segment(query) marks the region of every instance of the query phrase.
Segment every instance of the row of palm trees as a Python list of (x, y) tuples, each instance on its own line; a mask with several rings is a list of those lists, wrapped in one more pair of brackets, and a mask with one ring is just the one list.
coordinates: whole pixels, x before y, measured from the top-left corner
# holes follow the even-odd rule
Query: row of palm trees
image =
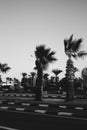
[[(77, 39), (73, 39), (73, 35), (71, 35), (68, 39), (64, 39), (64, 49), (65, 53), (68, 57), (68, 59), (66, 65), (66, 73), (65, 75), (68, 83), (67, 90), (66, 99), (68, 100), (72, 100), (74, 97), (74, 83), (75, 73), (78, 69), (75, 67), (74, 66), (72, 58), (76, 58), (74, 59), (85, 57), (83, 56), (87, 56), (87, 52), (83, 50), (81, 50), (81, 44), (83, 40), (82, 39), (82, 38)], [(50, 48), (46, 48), (46, 46), (44, 45), (40, 45), (36, 47), (35, 54), (36, 59), (35, 64), (35, 68), (37, 71), (36, 89), (36, 100), (42, 100), (42, 94), (43, 90), (42, 90), (43, 88), (42, 83), (43, 73), (47, 68), (50, 62), (51, 63), (55, 61), (57, 61), (57, 60), (54, 55), (55, 55), (55, 53), (53, 50), (52, 52)], [(58, 72), (56, 73), (58, 73), (62, 72), (60, 71)], [(54, 72), (55, 74), (55, 70), (53, 70)]]
[[(82, 39), (82, 38), (77, 39), (73, 39), (73, 35), (71, 35), (68, 39), (64, 39), (64, 49), (66, 56), (67, 54), (68, 59), (66, 65), (66, 73), (65, 75), (68, 83), (67, 88), (67, 93), (66, 97), (68, 97), (65, 99), (70, 100), (72, 100), (74, 97), (74, 87), (73, 87), (74, 85), (75, 73), (78, 69), (74, 66), (73, 61), (72, 57), (73, 58), (76, 58), (74, 59), (85, 57), (83, 56), (87, 56), (87, 52), (83, 50), (81, 50), (81, 44), (83, 40)], [(55, 53), (57, 53), (53, 51), (52, 52), (50, 48), (46, 48), (46, 46), (44, 45), (38, 45), (40, 46), (36, 46), (35, 55), (36, 58), (35, 63), (35, 68), (33, 68), (37, 71), (36, 88), (36, 100), (42, 100), (43, 86), (43, 77), (44, 71), (46, 71), (50, 63), (57, 61), (56, 57), (55, 59)], [(0, 72), (5, 73), (11, 68), (6, 64), (4, 64), (0, 63)], [(59, 69), (55, 70), (55, 68), (52, 72), (56, 75), (56, 82), (57, 80), (57, 75), (63, 71), (61, 70), (57, 70)], [(34, 74), (32, 73), (31, 73), (33, 78)]]

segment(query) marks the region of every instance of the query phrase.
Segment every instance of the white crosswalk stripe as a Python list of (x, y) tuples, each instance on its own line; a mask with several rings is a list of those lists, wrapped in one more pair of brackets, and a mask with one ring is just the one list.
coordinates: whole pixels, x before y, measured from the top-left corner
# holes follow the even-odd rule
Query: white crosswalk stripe
[(22, 103), (23, 106), (30, 106), (30, 104), (28, 103)]
[(17, 111), (24, 111), (26, 109), (24, 108), (16, 108)]
[(35, 112), (41, 113), (45, 114), (43, 113), (46, 113), (46, 110), (37, 110), (39, 109), (35, 110)]
[(68, 116), (72, 116), (73, 113), (67, 112), (58, 112), (58, 115), (62, 115), (65, 116), (63, 115)]
[(46, 104), (39, 104), (39, 107), (48, 107), (50, 105)]
[(1, 109), (5, 110), (9, 108), (10, 107), (5, 106), (1, 106), (0, 109)]
[(75, 107), (75, 109), (81, 110), (85, 109), (82, 107)]
[(61, 108), (67, 108), (67, 106), (58, 106)]

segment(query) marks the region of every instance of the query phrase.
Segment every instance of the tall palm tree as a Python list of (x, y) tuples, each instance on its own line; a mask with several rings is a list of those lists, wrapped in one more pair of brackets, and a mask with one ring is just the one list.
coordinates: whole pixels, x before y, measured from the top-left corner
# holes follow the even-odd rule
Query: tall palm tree
[(4, 64), (0, 63), (0, 72), (4, 73), (8, 72), (11, 68), (5, 63)]
[(50, 62), (51, 64), (52, 62), (57, 60), (54, 56), (55, 52), (53, 50), (52, 52), (50, 48), (46, 48), (46, 46), (44, 45), (38, 45), (40, 46), (36, 46), (35, 55), (36, 59), (35, 63), (36, 65), (35, 69), (37, 70), (37, 74), (36, 87), (36, 100), (42, 100), (42, 83), (43, 71), (46, 70)]
[(76, 69), (74, 66), (72, 59), (72, 57), (76, 59), (79, 57), (81, 57), (79, 58), (83, 57), (87, 55), (87, 52), (79, 50), (81, 49), (81, 44), (83, 40), (82, 39), (82, 38), (77, 39), (73, 40), (73, 34), (72, 34), (69, 39), (64, 39), (64, 45), (65, 53), (68, 57), (67, 63), (66, 66), (66, 77), (69, 85), (67, 91), (67, 97), (66, 95), (67, 99), (71, 100), (70, 99), (72, 100), (74, 97), (74, 85), (73, 87), (75, 75)]
[(54, 73), (56, 81), (56, 85), (58, 81), (57, 82), (58, 77), (57, 76), (63, 71), (58, 69), (53, 69), (52, 72)]

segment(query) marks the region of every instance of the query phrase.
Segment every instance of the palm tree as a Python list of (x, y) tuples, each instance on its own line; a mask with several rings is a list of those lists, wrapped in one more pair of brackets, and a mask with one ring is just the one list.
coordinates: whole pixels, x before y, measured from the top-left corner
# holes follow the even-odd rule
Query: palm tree
[(40, 46), (36, 46), (35, 55), (36, 59), (35, 63), (36, 65), (35, 69), (37, 70), (37, 74), (36, 87), (36, 100), (42, 100), (42, 84), (43, 70), (44, 72), (47, 68), (50, 62), (51, 64), (52, 62), (57, 60), (54, 56), (55, 52), (53, 50), (52, 52), (50, 48), (46, 48), (46, 46), (44, 45), (38, 45)]
[(28, 90), (28, 84), (27, 73), (26, 72), (22, 72), (22, 74), (21, 85), (23, 88), (26, 93)]
[(8, 77), (6, 77), (6, 82), (12, 83), (11, 82), (14, 80), (12, 78)]
[(65, 53), (68, 57), (67, 63), (66, 66), (66, 76), (68, 83), (69, 87), (68, 85), (67, 92), (67, 96), (66, 96), (69, 100), (74, 98), (74, 85), (73, 87), (75, 75), (76, 69), (73, 64), (72, 57), (76, 59), (79, 57), (81, 57), (79, 58), (83, 57), (87, 55), (87, 52), (79, 50), (81, 49), (81, 44), (83, 40), (82, 39), (82, 38), (77, 39), (73, 40), (73, 35), (71, 35), (69, 39), (64, 39), (64, 45)]
[(45, 91), (48, 90), (48, 78), (49, 74), (48, 73), (44, 73), (43, 76), (43, 88)]
[(0, 72), (4, 73), (8, 72), (11, 68), (5, 63), (4, 64), (0, 63)]
[(58, 81), (57, 82), (58, 77), (57, 76), (63, 71), (58, 69), (53, 69), (52, 72), (54, 73), (56, 81), (56, 85)]
[(30, 73), (32, 77), (32, 81), (31, 79), (32, 83), (31, 84), (33, 85), (31, 85), (33, 88), (34, 78), (36, 74), (35, 72), (32, 72)]

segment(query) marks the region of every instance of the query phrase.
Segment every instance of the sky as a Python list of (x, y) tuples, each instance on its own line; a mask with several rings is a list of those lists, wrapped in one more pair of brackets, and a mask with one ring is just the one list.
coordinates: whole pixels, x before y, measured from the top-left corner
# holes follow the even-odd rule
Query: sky
[[(55, 56), (58, 60), (52, 64), (49, 65), (49, 67), (46, 72), (47, 72), (51, 75), (53, 75), (51, 71), (57, 68), (63, 70), (63, 71), (59, 76), (61, 77), (59, 78), (64, 77), (65, 73), (67, 57), (65, 54), (64, 49), (64, 44), (63, 42), (65, 38), (69, 38), (71, 34), (73, 34), (75, 39), (82, 38), (83, 38), (82, 47), (83, 50), (87, 50), (87, 0), (0, 0), (0, 62), (3, 63), (7, 63), (11, 68), (11, 70), (6, 74), (2, 74), (2, 77), (15, 77), (21, 79), (22, 75), (20, 73), (25, 72), (29, 74), (30, 72), (34, 71), (35, 63), (35, 57), (34, 53), (36, 46), (43, 44), (44, 44), (48, 47), (52, 49), (51, 50), (56, 52)], [(73, 60), (76, 67), (78, 67), (79, 71), (77, 72), (77, 76), (80, 76), (81, 72), (81, 70), (85, 67), (87, 67), (87, 57), (83, 59), (78, 59), (77, 61)]]

